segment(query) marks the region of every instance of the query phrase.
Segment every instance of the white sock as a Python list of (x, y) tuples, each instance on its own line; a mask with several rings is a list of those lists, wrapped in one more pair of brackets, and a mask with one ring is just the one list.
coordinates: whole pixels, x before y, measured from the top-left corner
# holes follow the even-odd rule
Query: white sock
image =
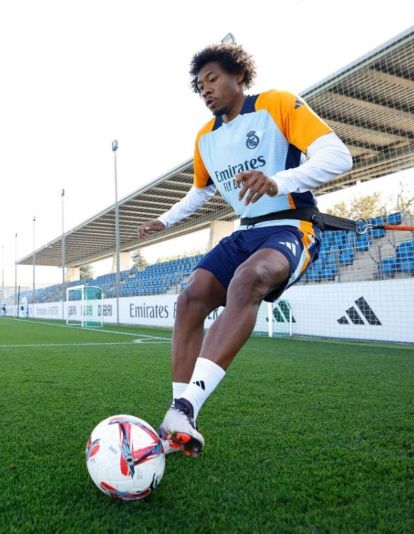
[(180, 398), (187, 387), (188, 385), (188, 383), (176, 382), (172, 382), (172, 388), (173, 396), (173, 400), (176, 398)]
[(196, 362), (193, 373), (187, 388), (185, 390), (181, 395), (191, 403), (194, 409), (194, 420), (196, 420), (198, 414), (205, 401), (216, 388), (224, 376), (226, 371), (209, 359), (199, 357)]

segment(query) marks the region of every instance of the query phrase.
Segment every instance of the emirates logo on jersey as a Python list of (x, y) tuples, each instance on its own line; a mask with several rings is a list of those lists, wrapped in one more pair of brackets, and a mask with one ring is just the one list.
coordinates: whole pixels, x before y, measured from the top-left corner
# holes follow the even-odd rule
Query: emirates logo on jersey
[(247, 133), (246, 146), (247, 148), (252, 149), (256, 149), (260, 142), (260, 140), (258, 136), (255, 131), (250, 131)]

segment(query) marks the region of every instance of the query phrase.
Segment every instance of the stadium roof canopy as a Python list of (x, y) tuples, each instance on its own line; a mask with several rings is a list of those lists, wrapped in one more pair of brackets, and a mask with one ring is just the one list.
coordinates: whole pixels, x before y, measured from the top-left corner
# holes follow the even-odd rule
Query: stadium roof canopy
[[(300, 94), (309, 104), (335, 131), (347, 145), (353, 155), (354, 163), (353, 169), (314, 191), (319, 195), (412, 167), (414, 155), (414, 27), (406, 31)], [(207, 204), (186, 220), (170, 229), (155, 234), (138, 242), (136, 228), (141, 223), (159, 216), (184, 196), (192, 184), (193, 178), (192, 160), (188, 160), (149, 184), (139, 189), (119, 202), (120, 224), (120, 248), (122, 252), (129, 251), (207, 227), (213, 220), (234, 220), (234, 213), (218, 194)], [(115, 204), (64, 234), (66, 266), (76, 267), (111, 256), (115, 250)], [(35, 265), (61, 266), (62, 240), (61, 236), (35, 251)], [(18, 264), (33, 264), (33, 253), (19, 260)]]

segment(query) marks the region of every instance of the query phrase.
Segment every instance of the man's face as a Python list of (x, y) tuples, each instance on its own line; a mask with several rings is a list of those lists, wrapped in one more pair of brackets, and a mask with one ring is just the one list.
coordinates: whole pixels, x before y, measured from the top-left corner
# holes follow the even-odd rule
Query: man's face
[(230, 74), (223, 70), (217, 62), (211, 62), (204, 65), (199, 72), (197, 78), (197, 83), (200, 94), (209, 110), (216, 116), (225, 115), (229, 113), (232, 109), (239, 96), (243, 93), (242, 82), (243, 74)]

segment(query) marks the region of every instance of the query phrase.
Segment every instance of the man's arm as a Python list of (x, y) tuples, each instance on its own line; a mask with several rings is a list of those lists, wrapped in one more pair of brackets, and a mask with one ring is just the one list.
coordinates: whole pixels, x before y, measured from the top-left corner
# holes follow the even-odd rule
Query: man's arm
[(156, 219), (145, 223), (139, 226), (137, 230), (139, 238), (144, 238), (150, 233), (163, 230), (164, 229), (172, 226), (178, 222), (192, 214), (209, 200), (215, 194), (216, 188), (214, 184), (202, 188), (192, 187), (186, 195), (180, 201), (175, 204), (166, 212)]
[(332, 132), (321, 136), (308, 146), (307, 153), (309, 159), (298, 167), (278, 172), (270, 178), (276, 183), (278, 194), (287, 194), (293, 192), (307, 191), (315, 188), (331, 180), (336, 176), (345, 172), (352, 168), (352, 158), (350, 153), (344, 143), (340, 140), (336, 134)]
[(200, 188), (193, 186), (187, 194), (180, 201), (175, 204), (166, 212), (159, 217), (158, 218), (167, 228), (173, 225), (192, 214), (214, 196), (217, 187), (213, 184), (206, 187)]
[(310, 144), (306, 152), (309, 159), (298, 167), (278, 172), (270, 178), (258, 171), (247, 171), (239, 173), (236, 178), (237, 183), (242, 186), (238, 198), (242, 199), (248, 193), (245, 199), (245, 204), (253, 203), (260, 199), (265, 193), (272, 197), (278, 194), (287, 194), (293, 192), (307, 191), (329, 181), (338, 175), (352, 169), (352, 157), (344, 143), (332, 132), (318, 137), (314, 142)]

